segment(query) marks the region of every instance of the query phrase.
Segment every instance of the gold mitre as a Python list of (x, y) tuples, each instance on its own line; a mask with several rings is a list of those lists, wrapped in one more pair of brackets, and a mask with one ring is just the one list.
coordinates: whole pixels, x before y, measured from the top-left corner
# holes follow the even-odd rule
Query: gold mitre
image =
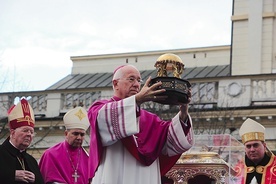
[(239, 135), (241, 136), (243, 144), (249, 141), (259, 140), (261, 141), (265, 141), (265, 135), (264, 137), (265, 131), (265, 127), (259, 123), (249, 118), (242, 124), (241, 128), (240, 126)]
[(154, 66), (157, 68), (157, 77), (167, 77), (168, 75), (167, 71), (168, 72), (172, 72), (174, 77), (179, 78), (183, 72), (184, 68), (184, 64), (180, 57), (174, 54), (170, 53), (166, 53), (166, 54), (161, 55), (157, 60)]

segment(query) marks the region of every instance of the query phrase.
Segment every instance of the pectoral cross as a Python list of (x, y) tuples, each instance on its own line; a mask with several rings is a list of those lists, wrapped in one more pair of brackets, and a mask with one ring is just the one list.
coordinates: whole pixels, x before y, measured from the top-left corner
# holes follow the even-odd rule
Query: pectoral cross
[(72, 173), (72, 177), (74, 178), (74, 182), (76, 183), (79, 176), (80, 178), (80, 175), (78, 175), (76, 169), (73, 175)]

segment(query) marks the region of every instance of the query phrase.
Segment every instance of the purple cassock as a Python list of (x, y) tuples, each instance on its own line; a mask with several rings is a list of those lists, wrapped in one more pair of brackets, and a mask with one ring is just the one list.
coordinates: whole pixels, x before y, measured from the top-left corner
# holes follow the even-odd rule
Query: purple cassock
[(66, 141), (64, 141), (46, 150), (43, 154), (40, 160), (39, 165), (41, 173), (44, 179), (45, 183), (50, 182), (54, 182), (70, 184), (88, 184), (88, 163), (89, 157), (86, 151), (81, 147), (76, 149), (72, 149)]
[[(136, 117), (139, 118), (139, 132), (134, 135), (127, 135), (124, 131), (127, 127), (123, 121), (128, 121), (117, 115), (119, 114), (124, 114), (124, 101), (115, 96), (108, 100), (101, 100), (94, 103), (90, 108), (88, 112), (88, 116), (90, 123), (90, 152), (92, 156), (89, 159), (89, 167), (90, 165), (89, 177), (93, 178), (101, 161), (103, 152), (106, 147), (104, 147), (98, 129), (100, 125), (98, 124), (97, 119), (100, 111), (112, 111), (107, 114), (106, 119), (110, 119), (111, 124), (107, 125), (113, 133), (110, 133), (111, 139), (121, 141), (124, 147), (129, 151), (132, 156), (142, 164), (149, 167), (157, 158), (160, 162), (160, 172), (162, 176), (172, 167), (181, 155), (181, 154), (189, 149), (193, 143), (193, 135), (191, 129), (191, 125), (190, 118), (181, 126), (185, 135), (181, 136), (187, 138), (189, 146), (185, 147), (183, 145), (174, 134), (175, 133), (171, 126), (172, 121), (166, 121), (162, 120), (156, 115), (136, 107)], [(162, 154), (162, 150), (165, 144), (174, 152), (174, 156), (170, 156)], [(108, 103), (111, 109), (104, 109)], [(118, 124), (118, 122), (122, 122), (122, 124)], [(172, 139), (168, 141), (168, 137)], [(121, 132), (117, 129), (123, 130)], [(135, 107), (129, 107), (134, 109)], [(135, 114), (131, 115), (135, 117)], [(137, 139), (133, 138), (137, 136)], [(102, 123), (107, 123), (103, 121)]]

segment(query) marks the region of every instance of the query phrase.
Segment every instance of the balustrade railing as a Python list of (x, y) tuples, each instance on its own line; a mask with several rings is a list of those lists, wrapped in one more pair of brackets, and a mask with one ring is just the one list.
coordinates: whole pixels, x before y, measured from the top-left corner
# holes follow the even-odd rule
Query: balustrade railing
[(276, 101), (276, 76), (275, 78), (269, 79), (264, 78), (260, 79), (256, 79), (252, 80), (252, 101), (256, 101), (257, 102), (261, 101), (266, 102), (270, 101), (272, 102)]
[[(103, 99), (112, 97), (112, 89), (108, 89), (99, 91), (95, 91), (95, 89), (91, 92), (83, 92), (79, 90), (73, 91), (63, 91), (59, 93), (59, 91), (42, 91), (22, 92), (0, 93), (0, 118), (6, 117), (7, 111), (11, 106), (19, 101), (23, 97), (27, 98), (29, 102), (33, 108), (36, 115), (44, 115), (45, 117), (50, 116), (54, 113), (56, 117), (59, 113), (64, 113), (75, 106), (82, 106), (88, 109), (92, 103), (98, 99)], [(221, 80), (216, 79), (212, 81), (208, 81), (196, 82), (191, 81), (192, 87), (192, 105), (200, 107), (212, 108), (219, 104), (219, 84)], [(251, 84), (248, 89), (250, 90), (250, 97), (252, 103), (257, 102), (261, 105), (262, 101), (264, 103), (271, 102), (272, 105), (276, 100), (276, 77), (274, 78), (270, 76), (268, 77), (261, 77), (257, 78), (256, 76), (252, 78), (248, 77), (246, 79), (250, 78)], [(152, 105), (145, 105), (145, 108), (152, 108)], [(52, 110), (57, 112), (49, 114), (46, 113)]]

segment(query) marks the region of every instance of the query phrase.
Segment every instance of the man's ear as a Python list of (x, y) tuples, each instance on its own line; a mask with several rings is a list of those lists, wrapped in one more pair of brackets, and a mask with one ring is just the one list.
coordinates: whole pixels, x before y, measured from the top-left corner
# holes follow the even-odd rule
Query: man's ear
[(117, 89), (118, 80), (114, 80), (112, 82), (114, 90), (115, 89)]
[(68, 130), (64, 130), (66, 131), (64, 132), (65, 136), (67, 136), (69, 132)]
[(15, 133), (15, 129), (10, 129), (10, 134), (12, 137)]

